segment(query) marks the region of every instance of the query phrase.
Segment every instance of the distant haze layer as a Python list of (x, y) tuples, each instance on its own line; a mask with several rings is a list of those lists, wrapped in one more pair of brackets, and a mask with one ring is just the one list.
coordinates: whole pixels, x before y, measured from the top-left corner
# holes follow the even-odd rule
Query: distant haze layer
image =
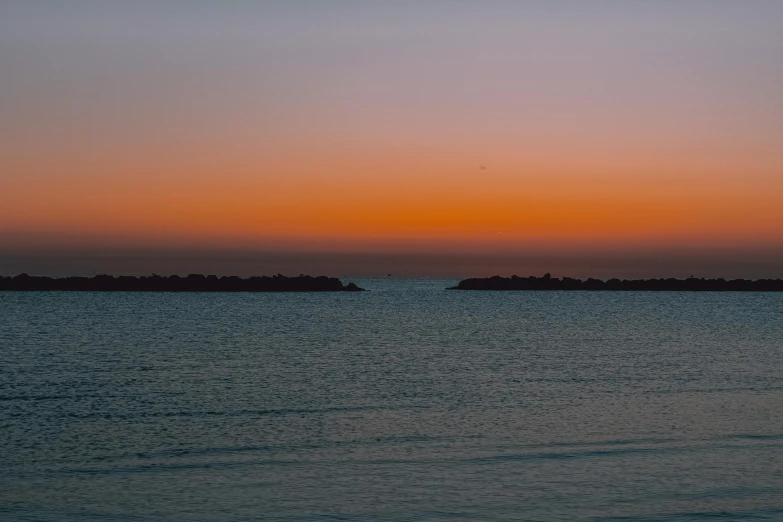
[(541, 276), (549, 271), (554, 277), (638, 278), (685, 277), (692, 276), (710, 278), (777, 278), (781, 276), (782, 249), (773, 249), (724, 249), (720, 250), (682, 249), (592, 252), (588, 254), (573, 252), (497, 252), (405, 253), (383, 252), (295, 252), (117, 249), (64, 250), (60, 249), (0, 250), (0, 275), (15, 275), (24, 272), (34, 275), (58, 276), (107, 274), (120, 275), (186, 275), (192, 273), (245, 276), (282, 274), (290, 276), (301, 274), (338, 276), (343, 277), (439, 277), (460, 279), (465, 277), (498, 275)]
[(465, 276), (561, 269), (569, 275), (643, 276), (704, 274), (731, 277), (782, 276), (778, 262), (783, 244), (783, 1), (623, 2), (301, 1), (264, 2), (112, 3), (74, 1), (64, 5), (7, 0), (0, 8), (0, 271), (62, 272), (65, 265), (78, 271), (187, 272), (190, 268), (221, 273), (271, 271)]

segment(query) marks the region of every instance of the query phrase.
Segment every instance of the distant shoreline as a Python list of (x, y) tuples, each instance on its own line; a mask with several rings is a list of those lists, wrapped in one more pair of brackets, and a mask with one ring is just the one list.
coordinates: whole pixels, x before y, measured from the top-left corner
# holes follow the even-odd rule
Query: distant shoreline
[(783, 279), (764, 279), (754, 280), (736, 279), (732, 280), (695, 278), (679, 279), (672, 278), (662, 279), (646, 279), (624, 280), (616, 279), (602, 280), (590, 278), (585, 280), (567, 277), (553, 278), (547, 273), (544, 277), (523, 277), (513, 276), (508, 278), (497, 276), (485, 278), (472, 278), (461, 280), (457, 286), (448, 288), (454, 290), (517, 291), (521, 290), (568, 291), (701, 291), (724, 292), (783, 292)]
[(174, 275), (166, 277), (155, 275), (143, 277), (99, 275), (92, 277), (69, 277), (57, 278), (21, 274), (13, 277), (0, 277), (0, 291), (94, 291), (109, 292), (113, 291), (128, 292), (314, 292), (365, 291), (353, 283), (343, 284), (341, 279), (323, 276), (314, 277), (310, 276), (287, 277), (279, 274), (275, 276), (260, 276), (245, 278), (234, 276), (219, 277), (212, 275), (191, 274), (186, 277)]

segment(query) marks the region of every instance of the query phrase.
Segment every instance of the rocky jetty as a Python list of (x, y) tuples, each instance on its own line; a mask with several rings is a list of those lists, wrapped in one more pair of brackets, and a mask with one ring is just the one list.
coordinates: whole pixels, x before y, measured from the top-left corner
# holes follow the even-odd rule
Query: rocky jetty
[(186, 278), (175, 275), (166, 277), (155, 275), (144, 277), (99, 275), (92, 277), (72, 277), (56, 278), (22, 274), (12, 277), (0, 277), (0, 291), (130, 291), (153, 292), (322, 292), (345, 291), (364, 291), (353, 283), (343, 284), (338, 278), (305, 276), (289, 277), (281, 275), (243, 278), (235, 276), (218, 277), (214, 275), (189, 274)]
[(523, 277), (513, 276), (508, 278), (497, 276), (485, 278), (471, 278), (460, 281), (458, 285), (448, 289), (461, 290), (573, 290), (600, 291), (730, 291), (753, 292), (783, 292), (783, 279), (764, 279), (754, 280), (736, 279), (732, 280), (695, 278), (679, 279), (672, 278), (664, 279), (644, 279), (626, 280), (615, 279), (603, 280), (590, 278), (585, 280), (566, 277), (560, 278), (552, 278), (549, 273), (542, 277)]

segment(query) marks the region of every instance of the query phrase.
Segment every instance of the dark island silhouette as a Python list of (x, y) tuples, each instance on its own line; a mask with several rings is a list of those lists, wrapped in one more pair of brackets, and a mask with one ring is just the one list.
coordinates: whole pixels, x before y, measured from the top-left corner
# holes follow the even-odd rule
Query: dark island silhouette
[(343, 284), (340, 279), (322, 276), (316, 277), (301, 275), (297, 277), (287, 277), (279, 274), (275, 276), (260, 276), (244, 278), (233, 276), (218, 277), (214, 275), (189, 274), (186, 278), (175, 275), (166, 277), (157, 275), (144, 277), (100, 275), (92, 277), (69, 277), (57, 278), (21, 274), (13, 277), (0, 277), (0, 291), (122, 291), (145, 292), (323, 292), (346, 291), (365, 291), (353, 283)]
[(686, 279), (642, 279), (626, 280), (614, 279), (604, 280), (589, 278), (585, 280), (567, 277), (559, 278), (552, 278), (549, 273), (541, 277), (520, 277), (516, 276), (506, 277), (495, 276), (486, 278), (472, 278), (461, 280), (457, 286), (448, 289), (453, 290), (496, 290), (500, 291), (519, 290), (571, 290), (594, 291), (704, 291), (723, 292), (728, 291), (751, 292), (783, 292), (783, 279), (763, 279), (753, 280), (737, 279), (731, 280), (721, 279), (708, 279), (691, 277)]

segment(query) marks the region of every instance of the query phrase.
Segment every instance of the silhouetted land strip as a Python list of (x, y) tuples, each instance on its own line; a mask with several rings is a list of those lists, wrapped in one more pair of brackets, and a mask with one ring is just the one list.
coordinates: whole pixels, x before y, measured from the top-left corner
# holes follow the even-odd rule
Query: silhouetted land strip
[(497, 276), (486, 278), (471, 278), (460, 281), (458, 285), (448, 289), (463, 290), (567, 290), (598, 291), (704, 291), (775, 292), (783, 291), (783, 279), (765, 279), (753, 280), (737, 279), (733, 280), (696, 278), (680, 279), (671, 278), (665, 279), (650, 279), (624, 280), (616, 279), (602, 280), (590, 278), (585, 280), (566, 277), (560, 278), (553, 278), (547, 273), (544, 277), (523, 277), (513, 276), (509, 278)]
[(364, 291), (353, 283), (345, 285), (338, 279), (323, 276), (317, 277), (308, 276), (288, 277), (282, 275), (242, 278), (235, 276), (218, 277), (214, 275), (191, 274), (186, 277), (174, 276), (165, 277), (156, 275), (145, 277), (99, 275), (92, 277), (74, 277), (54, 278), (43, 276), (33, 276), (23, 274), (13, 277), (0, 277), (0, 291), (129, 291), (152, 292), (323, 292), (346, 291)]

